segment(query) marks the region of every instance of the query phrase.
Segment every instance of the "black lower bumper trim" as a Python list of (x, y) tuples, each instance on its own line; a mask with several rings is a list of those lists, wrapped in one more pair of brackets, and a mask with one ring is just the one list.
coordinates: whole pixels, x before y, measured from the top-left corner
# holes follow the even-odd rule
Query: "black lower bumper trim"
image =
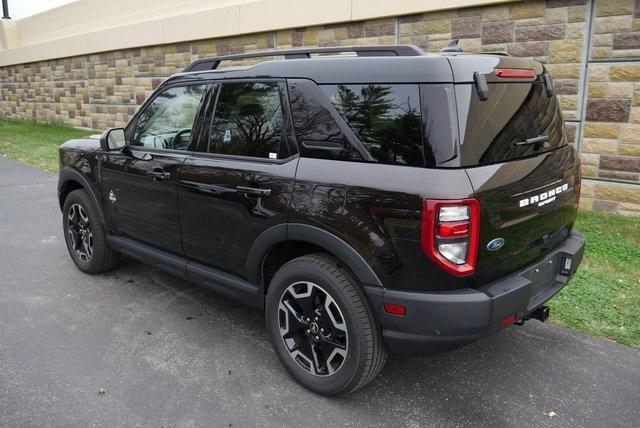
[[(585, 241), (582, 235), (574, 231), (563, 243), (540, 260), (519, 271), (477, 289), (467, 288), (462, 290), (426, 293), (395, 290), (373, 286), (365, 288), (382, 331), (386, 345), (394, 352), (407, 353), (429, 353), (451, 348), (467, 343), (504, 328), (503, 320), (508, 317), (525, 318), (552, 297), (565, 286), (581, 262)], [(383, 303), (404, 304), (408, 310), (405, 316), (390, 315), (383, 311)], [(566, 270), (567, 263), (572, 266)]]

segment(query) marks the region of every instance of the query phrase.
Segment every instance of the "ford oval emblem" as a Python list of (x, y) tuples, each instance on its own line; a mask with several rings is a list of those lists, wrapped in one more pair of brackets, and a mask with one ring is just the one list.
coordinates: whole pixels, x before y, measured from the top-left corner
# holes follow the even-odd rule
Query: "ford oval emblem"
[(496, 238), (492, 240), (487, 244), (487, 249), (490, 251), (497, 251), (501, 248), (502, 248), (506, 241), (502, 238)]

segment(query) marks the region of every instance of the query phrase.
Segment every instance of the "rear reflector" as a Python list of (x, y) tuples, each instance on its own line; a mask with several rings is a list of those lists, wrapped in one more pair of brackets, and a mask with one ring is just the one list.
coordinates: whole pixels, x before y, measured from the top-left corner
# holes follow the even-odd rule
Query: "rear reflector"
[(534, 70), (526, 69), (510, 69), (506, 68), (504, 69), (495, 69), (495, 76), (502, 78), (535, 78), (538, 76)]
[(406, 307), (405, 305), (389, 303), (383, 303), (383, 306), (384, 310), (387, 314), (403, 316), (406, 315)]
[(503, 327), (507, 327), (513, 324), (516, 320), (517, 319), (516, 314), (513, 314), (503, 319), (502, 322)]

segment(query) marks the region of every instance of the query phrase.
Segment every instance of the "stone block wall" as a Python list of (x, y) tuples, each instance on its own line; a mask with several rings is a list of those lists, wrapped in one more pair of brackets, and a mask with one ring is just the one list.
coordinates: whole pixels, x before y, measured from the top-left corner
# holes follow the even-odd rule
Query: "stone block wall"
[(584, 177), (582, 205), (589, 208), (640, 215), (640, 0), (532, 0), (499, 5), (276, 31), (272, 32), (108, 52), (0, 68), (0, 117), (64, 123), (99, 129), (123, 125), (150, 93), (167, 77), (179, 71), (198, 58), (227, 54), (308, 46), (412, 43), (428, 51), (438, 51), (452, 39), (460, 39), (464, 50), (470, 52), (500, 52), (519, 57), (530, 57), (543, 61), (552, 74), (563, 113), (572, 140), (581, 154)]

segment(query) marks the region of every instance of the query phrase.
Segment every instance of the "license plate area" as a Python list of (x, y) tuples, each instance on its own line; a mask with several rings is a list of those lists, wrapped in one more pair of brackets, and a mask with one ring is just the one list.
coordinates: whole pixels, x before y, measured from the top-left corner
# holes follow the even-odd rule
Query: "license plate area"
[(531, 281), (529, 309), (533, 308), (538, 305), (538, 302), (543, 302), (556, 292), (565, 282), (559, 276), (563, 270), (566, 257), (563, 252), (557, 252), (537, 263), (535, 266), (528, 270), (524, 276)]

